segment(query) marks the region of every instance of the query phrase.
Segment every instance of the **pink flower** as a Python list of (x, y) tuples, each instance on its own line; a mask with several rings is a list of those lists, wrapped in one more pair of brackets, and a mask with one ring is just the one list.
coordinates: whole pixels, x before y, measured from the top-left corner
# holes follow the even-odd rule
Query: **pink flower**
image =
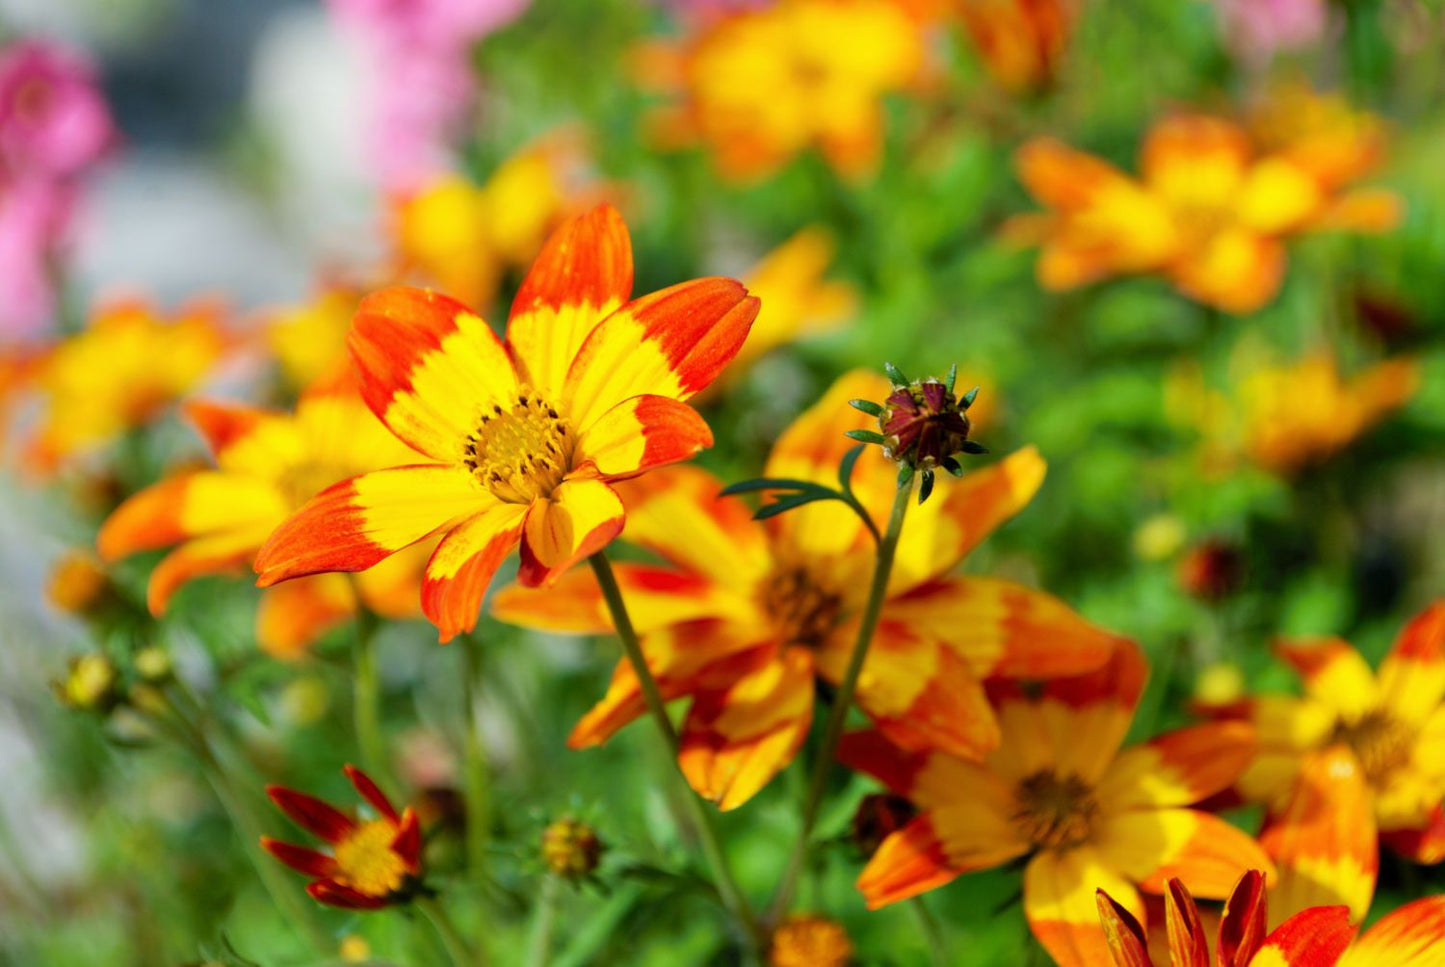
[(22, 41), (0, 51), (0, 164), (13, 177), (72, 178), (97, 160), (114, 141), (116, 136), (109, 109), (97, 87), (93, 69), (80, 55), (37, 41)]
[(328, 0), (330, 7), (341, 20), (351, 23), (373, 36), (390, 38), (400, 46), (421, 45), (432, 50), (450, 47), (466, 47), (509, 22), (524, 10), (530, 0)]
[(1216, 0), (1227, 42), (1237, 55), (1247, 60), (1266, 61), (1276, 52), (1306, 47), (1318, 41), (1324, 32), (1327, 17), (1326, 0)]
[(39, 179), (29, 179), (0, 185), (0, 346), (32, 339), (41, 333), (54, 316), (54, 298), (51, 262), (58, 237), (66, 225), (73, 197), (70, 190)]

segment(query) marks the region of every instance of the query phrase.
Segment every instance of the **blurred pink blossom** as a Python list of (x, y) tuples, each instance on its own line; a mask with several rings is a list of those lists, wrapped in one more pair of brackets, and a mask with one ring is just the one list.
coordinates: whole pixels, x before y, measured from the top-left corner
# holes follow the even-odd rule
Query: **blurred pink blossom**
[(22, 41), (0, 51), (0, 163), (11, 176), (66, 178), (77, 174), (97, 160), (116, 138), (108, 107), (99, 91), (91, 65), (78, 55), (37, 41)]
[(1327, 17), (1326, 0), (1216, 0), (1226, 39), (1232, 49), (1242, 58), (1258, 61), (1268, 60), (1275, 52), (1306, 47), (1319, 40), (1325, 29)]
[(50, 262), (60, 234), (68, 221), (70, 192), (37, 178), (0, 185), (0, 345), (30, 340), (41, 334), (53, 318), (55, 300)]
[(450, 167), (451, 149), (474, 103), (477, 82), (471, 65), (471, 49), (480, 39), (517, 16), (530, 0), (327, 0), (335, 16), (350, 29), (364, 50), (371, 82), (372, 120), (368, 143), (374, 169), (385, 190), (407, 192)]

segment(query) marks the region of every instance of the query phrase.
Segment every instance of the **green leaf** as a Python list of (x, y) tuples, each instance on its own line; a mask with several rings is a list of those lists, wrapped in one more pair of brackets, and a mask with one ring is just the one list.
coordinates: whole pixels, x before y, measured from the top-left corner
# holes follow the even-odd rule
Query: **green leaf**
[(945, 383), (946, 391), (951, 398), (953, 393), (957, 375), (957, 363), (955, 362), (950, 367)]
[(830, 490), (816, 482), (790, 478), (755, 478), (731, 484), (719, 492), (719, 496), (733, 496), (745, 493), (772, 490), (782, 490), (805, 491), (817, 489)]
[(884, 438), (879, 432), (859, 429), (847, 431), (845, 435), (850, 438), (864, 443), (882, 445), (884, 442)]
[(880, 417), (884, 409), (881, 405), (872, 401), (863, 399), (851, 399), (848, 404), (858, 410), (868, 415), (875, 417)]
[(884, 371), (895, 386), (906, 386), (910, 384), (910, 380), (891, 362), (885, 362), (883, 365)]
[(840, 463), (838, 471), (838, 479), (840, 486), (845, 494), (851, 494), (851, 477), (857, 461), (866, 447), (860, 445), (849, 450), (845, 455)]
[(925, 502), (932, 493), (935, 479), (934, 474), (932, 470), (924, 470), (921, 474), (921, 479), (917, 502), (921, 505)]
[(802, 493), (787, 497), (779, 498), (759, 508), (753, 515), (754, 520), (763, 520), (807, 504), (823, 500), (838, 500), (847, 502), (843, 496), (831, 491), (823, 494)]
[(974, 402), (980, 390), (980, 386), (975, 386), (961, 397), (959, 402), (964, 410), (968, 409)]

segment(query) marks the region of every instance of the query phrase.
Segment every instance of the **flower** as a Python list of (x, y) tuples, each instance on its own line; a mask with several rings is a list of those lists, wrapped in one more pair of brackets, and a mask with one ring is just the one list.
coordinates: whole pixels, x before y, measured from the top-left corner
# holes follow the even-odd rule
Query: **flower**
[(398, 278), (416, 276), (469, 305), (483, 307), (494, 298), (499, 281), (508, 268), (529, 266), (550, 233), (592, 192), (582, 171), (582, 148), (576, 135), (560, 130), (515, 154), (500, 165), (484, 185), (476, 185), (460, 175), (448, 174), (427, 180), (412, 191), (395, 196), (392, 232)]
[(49, 602), (62, 612), (82, 617), (94, 614), (106, 601), (113, 589), (108, 576), (100, 563), (87, 551), (72, 550), (61, 556), (51, 569), (46, 582), (45, 593)]
[[(1023, 184), (1050, 211), (1010, 220), (1003, 235), (1018, 243), (1043, 246), (1036, 270), (1041, 285), (1054, 291), (1076, 288), (1113, 275), (1161, 275), (1189, 298), (1231, 313), (1248, 314), (1270, 302), (1282, 283), (1286, 261), (1284, 239), (1301, 233), (1325, 230), (1382, 232), (1399, 222), (1399, 199), (1378, 191), (1346, 191), (1347, 184), (1366, 173), (1357, 167), (1342, 179), (1329, 154), (1297, 145), (1294, 150), (1262, 148), (1242, 126), (1223, 118), (1182, 114), (1155, 123), (1141, 151), (1142, 178), (1135, 179), (1102, 160), (1047, 137), (1030, 141), (1018, 151), (1017, 164)], [(1341, 120), (1335, 137), (1354, 145), (1359, 125)]]
[[(723, 484), (702, 470), (681, 467), (650, 475), (622, 489), (628, 512), (626, 538), (663, 557), (667, 565), (621, 563), (615, 569), (648, 663), (665, 699), (692, 698), (681, 732), (680, 766), (695, 790), (727, 811), (742, 805), (794, 757), (812, 723), (816, 688), (840, 683), (856, 636), (875, 559), (872, 538), (858, 516), (838, 502), (817, 502), (764, 522), (754, 522), (742, 502), (717, 498)], [(901, 745), (939, 744), (960, 756), (978, 757), (998, 744), (998, 727), (983, 697), (980, 681), (990, 675), (1041, 678), (1089, 670), (1107, 658), (1113, 637), (1090, 625), (1052, 597), (1003, 580), (946, 575), (986, 535), (1024, 507), (1042, 482), (1044, 462), (1030, 447), (959, 480), (943, 498), (914, 509), (903, 528), (882, 617), (857, 685), (857, 704)], [(843, 434), (868, 419), (848, 406), (849, 399), (886, 393), (888, 381), (864, 371), (846, 375), (778, 438), (764, 476), (833, 483), (850, 441)], [(502, 620), (557, 633), (598, 633), (611, 629), (608, 613), (592, 575), (578, 573), (544, 593), (510, 586), (494, 598), (493, 614)], [(619, 663), (606, 696), (576, 725), (568, 741), (574, 749), (599, 744), (645, 709), (632, 667)], [(860, 455), (853, 475), (853, 490), (875, 520), (883, 520), (895, 494), (897, 468), (872, 447)]]
[(846, 283), (825, 281), (823, 275), (833, 257), (835, 243), (826, 230), (818, 227), (808, 227), (799, 231), (764, 257), (744, 279), (749, 290), (760, 299), (761, 308), (749, 338), (729, 371), (729, 378), (733, 378), (769, 352), (797, 338), (825, 333), (838, 329), (856, 310), (857, 295), (854, 287)]
[[(1215, 949), (1218, 967), (1376, 967), (1431, 963), (1429, 952), (1445, 942), (1445, 897), (1429, 897), (1400, 906), (1356, 939), (1346, 906), (1313, 906), (1286, 919), (1267, 934), (1269, 918), (1264, 874), (1257, 870), (1247, 871), (1227, 900), (1217, 931)], [(1183, 882), (1176, 877), (1169, 882), (1165, 900), (1168, 929), (1167, 941), (1171, 967), (1197, 967), (1211, 962), (1201, 914)], [(1140, 923), (1102, 889), (1097, 891), (1099, 915), (1114, 962), (1119, 967), (1153, 967), (1148, 936)]]
[(555, 875), (572, 879), (586, 878), (597, 869), (605, 846), (592, 827), (576, 819), (565, 817), (551, 823), (544, 829), (542, 837), (542, 855), (545, 864)]
[(5, 272), (0, 274), (0, 333), (5, 343), (32, 341), (54, 317), (55, 300), (53, 269), (55, 250), (68, 225), (74, 192), (68, 187), (58, 187), (40, 179), (28, 179), (7, 183), (0, 175), (0, 265), (5, 265)]
[(267, 314), (264, 325), (264, 337), (288, 384), (295, 387), (309, 386), (333, 374), (347, 362), (346, 341), (352, 316), (362, 294), (345, 284), (328, 283), (322, 285), (308, 302), (273, 310)]
[[(100, 529), (96, 547), (107, 561), (147, 550), (175, 546), (151, 572), (146, 603), (153, 614), (163, 615), (175, 590), (200, 575), (233, 572), (249, 564), (272, 531), (314, 494), (330, 484), (361, 471), (405, 460), (410, 454), (365, 407), (351, 379), (334, 378), (314, 386), (299, 400), (294, 415), (259, 409), (244, 404), (191, 401), (185, 409), (211, 451), (216, 467), (176, 474), (131, 496), (110, 515)], [(356, 613), (358, 594), (368, 609), (397, 618), (413, 615), (421, 562), (413, 556), (390, 562), (351, 581), (332, 574), (267, 592), (257, 613), (257, 644), (275, 657), (296, 658), (317, 636)]]
[(919, 817), (884, 841), (857, 881), (871, 909), (935, 888), (966, 872), (998, 866), (1026, 856), (1022, 901), (1033, 934), (1064, 967), (1104, 963), (1107, 948), (1098, 927), (1094, 889), (1104, 888), (1141, 922), (1145, 916), (1139, 889), (1161, 893), (1170, 877), (1183, 876), (1204, 896), (1222, 899), (1245, 869), (1272, 869), (1268, 858), (1252, 838), (1218, 817), (1189, 807), (1231, 784), (1255, 752), (1252, 729), (1239, 722), (1212, 723), (1174, 731), (1120, 752), (1119, 747), (1135, 713), (1147, 673), (1143, 655), (1133, 643), (1120, 642), (1107, 665), (1085, 676), (1049, 681), (1036, 694), (1009, 682), (993, 688), (991, 697), (1002, 728), (1002, 743), (978, 765), (939, 751), (904, 752), (874, 731), (844, 737), (839, 756), (845, 764), (875, 776), (923, 809)]
[(1327, 21), (1325, 0), (1215, 0), (1222, 31), (1230, 49), (1241, 59), (1259, 63), (1267, 62), (1276, 52), (1308, 47), (1322, 38)]
[(610, 483), (691, 456), (713, 442), (709, 428), (684, 401), (711, 383), (737, 352), (757, 311), (757, 302), (734, 280), (711, 278), (686, 282), (631, 301), (632, 263), (628, 231), (617, 211), (605, 205), (567, 223), (548, 241), (513, 304), (505, 343), (466, 306), (437, 293), (405, 287), (387, 288), (362, 300), (349, 340), (366, 402), (391, 431), (426, 458), (341, 482), (313, 498), (273, 534), (254, 562), (262, 587), (311, 573), (363, 570), (431, 534), (443, 534), (426, 567), (421, 606), (446, 641), (473, 626), (492, 574), (513, 546), (521, 545), (520, 579), (531, 587), (549, 584), (576, 562), (600, 550), (621, 530), (626, 513)]
[(114, 439), (129, 429), (146, 424), (176, 400), (190, 391), (209, 374), (229, 342), (220, 325), (216, 306), (193, 302), (168, 320), (142, 301), (110, 303), (98, 309), (87, 328), (49, 350), (33, 371), (34, 385), (50, 404), (26, 455), (32, 467), (50, 473), (63, 463)]
[(121, 699), (118, 670), (112, 660), (102, 652), (93, 652), (70, 659), (65, 677), (51, 684), (59, 701), (72, 709), (108, 713)]
[(37, 41), (20, 41), (0, 51), (0, 171), (6, 180), (23, 177), (50, 180), (72, 178), (93, 164), (115, 142), (116, 134), (108, 108), (101, 94), (91, 65), (77, 53)]
[(844, 927), (834, 920), (819, 915), (797, 914), (787, 918), (773, 931), (768, 954), (768, 967), (844, 967), (852, 961), (854, 947)]
[(881, 150), (884, 125), (882, 97), (911, 85), (920, 73), (924, 51), (921, 25), (903, 7), (888, 0), (780, 0), (772, 5), (707, 20), (677, 48), (659, 43), (645, 52), (646, 84), (671, 90), (679, 100), (656, 120), (657, 133), (667, 144), (704, 143), (712, 152), (723, 175), (732, 180), (756, 180), (772, 174), (805, 149), (816, 147), (839, 172), (857, 176), (873, 170)]
[(956, 4), (955, 9), (990, 75), (1002, 86), (1012, 91), (1024, 91), (1046, 87), (1052, 82), (1064, 55), (1081, 0), (967, 0)]
[(1176, 570), (1178, 582), (1185, 591), (1202, 600), (1213, 603), (1220, 601), (1237, 591), (1243, 585), (1246, 562), (1241, 548), (1223, 539), (1211, 538), (1192, 546), (1179, 561)]
[(343, 769), (358, 793), (379, 814), (373, 819), (359, 820), (314, 797), (277, 785), (267, 786), (267, 795), (293, 822), (332, 846), (329, 854), (262, 836), (261, 845), (280, 861), (313, 879), (306, 891), (322, 904), (354, 910), (372, 910), (403, 902), (420, 889), (422, 837), (415, 811), (409, 807), (399, 815), (387, 797), (365, 773), (349, 764)]
[(1300, 897), (1289, 902), (1293, 909), (1320, 895), (1349, 905), (1362, 917), (1373, 891), (1377, 864), (1376, 829), (1385, 843), (1416, 862), (1432, 864), (1445, 860), (1445, 773), (1437, 753), (1445, 739), (1445, 599), (1435, 601), (1406, 625), (1376, 674), (1356, 649), (1338, 638), (1281, 640), (1275, 651), (1298, 672), (1304, 682), (1304, 696), (1260, 695), (1225, 713), (1243, 715), (1257, 728), (1260, 754), (1236, 785), (1243, 797), (1267, 803), (1273, 813), (1262, 840), (1286, 868), (1300, 871)]
[(1345, 378), (1332, 351), (1320, 349), (1293, 363), (1275, 364), (1266, 357), (1246, 353), (1237, 355), (1229, 382), (1236, 388), (1230, 397), (1208, 388), (1196, 367), (1182, 368), (1171, 375), (1166, 386), (1166, 403), (1177, 421), (1197, 428), (1203, 438), (1202, 458), (1207, 468), (1226, 471), (1242, 457), (1277, 476), (1289, 476), (1335, 455), (1412, 398), (1420, 385), (1419, 365), (1411, 358), (1388, 359)]

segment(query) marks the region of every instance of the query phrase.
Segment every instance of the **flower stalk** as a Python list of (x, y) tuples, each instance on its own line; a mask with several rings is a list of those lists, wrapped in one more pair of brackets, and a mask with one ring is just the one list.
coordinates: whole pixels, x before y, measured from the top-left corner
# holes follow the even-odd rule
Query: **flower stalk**
[(414, 904), (432, 925), (441, 941), (454, 967), (483, 967), (487, 962), (485, 955), (479, 950), (473, 952), (457, 930), (444, 906), (434, 896), (422, 895), (413, 900)]
[(374, 642), (377, 620), (376, 616), (358, 603), (353, 648), (353, 707), (354, 725), (361, 754), (368, 772), (389, 783), (392, 778), (380, 723), (380, 689)]

